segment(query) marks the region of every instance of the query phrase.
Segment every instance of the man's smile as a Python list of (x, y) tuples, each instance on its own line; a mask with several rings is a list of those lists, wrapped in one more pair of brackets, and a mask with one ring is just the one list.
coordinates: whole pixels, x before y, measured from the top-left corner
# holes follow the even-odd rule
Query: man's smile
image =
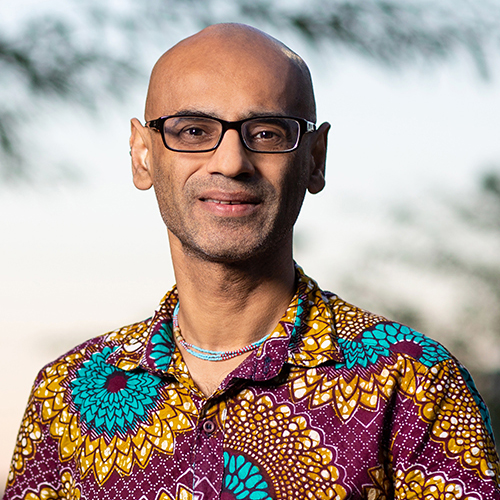
[(253, 194), (241, 191), (237, 192), (228, 192), (216, 190), (211, 190), (201, 194), (198, 199), (202, 204), (203, 208), (213, 214), (225, 216), (243, 216), (248, 215), (254, 212), (257, 206), (261, 204), (261, 199)]
[(197, 198), (201, 203), (201, 208), (205, 211), (213, 215), (227, 217), (239, 217), (251, 215), (261, 203), (257, 198), (241, 195), (237, 196), (224, 194), (218, 195), (211, 194)]
[(218, 200), (212, 199), (202, 199), (202, 201), (210, 203), (214, 203), (226, 205), (237, 205), (246, 203), (247, 202), (233, 201)]
[(198, 197), (199, 200), (204, 202), (226, 204), (257, 204), (261, 201), (259, 197), (243, 190), (239, 191), (229, 192), (225, 190), (217, 189), (211, 189), (203, 192)]

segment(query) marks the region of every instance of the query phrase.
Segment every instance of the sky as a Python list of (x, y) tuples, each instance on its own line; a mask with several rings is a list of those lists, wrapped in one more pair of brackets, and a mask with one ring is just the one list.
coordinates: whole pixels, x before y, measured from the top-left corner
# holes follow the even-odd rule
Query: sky
[[(4, 382), (0, 387), (0, 481), (4, 483), (15, 437), (34, 377), (43, 365), (85, 339), (150, 316), (161, 298), (174, 282), (165, 229), (158, 213), (153, 191), (139, 192), (132, 186), (128, 150), (129, 119), (133, 116), (142, 117), (146, 83), (120, 106), (110, 105), (105, 120), (95, 121), (80, 112), (64, 111), (44, 121), (40, 134), (45, 144), (63, 158), (71, 158), (81, 173), (82, 181), (72, 184), (53, 179), (32, 187), (0, 187), (0, 232), (2, 240), (0, 266), (0, 348), (4, 354), (0, 375)], [(435, 68), (410, 69), (402, 73), (388, 71), (346, 56), (326, 60), (312, 57), (310, 63), (317, 95), (319, 121), (331, 122), (327, 171), (327, 186), (321, 194), (307, 198), (296, 228), (296, 257), (307, 273), (317, 279), (322, 287), (341, 294), (345, 277), (357, 273), (357, 266), (371, 246), (387, 233), (387, 214), (396, 206), (420, 207), (441, 195), (468, 196), (485, 166), (500, 165), (500, 88), (497, 79), (489, 82), (479, 79), (472, 64), (462, 61)], [(437, 301), (444, 310), (448, 300), (437, 288)], [(61, 115), (69, 117), (71, 126), (61, 126)], [(292, 46), (298, 52), (308, 54), (302, 46)]]

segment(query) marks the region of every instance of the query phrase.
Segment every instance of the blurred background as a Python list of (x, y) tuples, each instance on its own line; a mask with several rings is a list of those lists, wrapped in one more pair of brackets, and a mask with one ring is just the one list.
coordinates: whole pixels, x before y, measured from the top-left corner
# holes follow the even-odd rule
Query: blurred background
[(43, 365), (88, 338), (150, 316), (173, 281), (166, 234), (152, 192), (139, 192), (132, 187), (128, 149), (129, 118), (142, 117), (149, 69), (169, 46), (211, 23), (233, 21), (249, 23), (284, 41), (309, 62), (316, 89), (319, 121), (331, 122), (326, 190), (307, 198), (295, 232), (295, 258), (319, 284), (357, 305), (403, 322), (440, 341), (470, 369), (492, 413), (495, 432), (500, 437), (500, 46), (500, 1), (453, 0), (321, 0), (300, 1), (136, 0), (54, 0), (42, 3), (31, 0), (3, 0), (0, 6), (0, 347), (3, 359), (0, 365), (0, 496), (17, 432), (34, 377)]

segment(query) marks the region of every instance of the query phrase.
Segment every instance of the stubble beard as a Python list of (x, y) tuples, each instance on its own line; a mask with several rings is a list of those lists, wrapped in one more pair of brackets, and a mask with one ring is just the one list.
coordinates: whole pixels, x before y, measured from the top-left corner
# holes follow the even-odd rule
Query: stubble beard
[[(173, 180), (163, 173), (155, 181), (155, 191), (163, 221), (168, 229), (180, 242), (185, 255), (206, 261), (231, 264), (244, 263), (255, 258), (261, 259), (267, 255), (273, 260), (280, 247), (292, 239), (293, 227), (300, 211), (306, 191), (304, 172), (297, 175), (290, 169), (287, 179), (284, 179), (280, 193), (269, 183), (251, 179), (239, 179), (223, 177), (212, 177), (210, 181), (194, 179), (181, 190), (176, 192), (167, 186), (174, 186)], [(202, 224), (194, 218), (194, 208), (199, 198), (199, 194), (214, 188), (229, 192), (241, 190), (260, 200), (262, 204), (255, 214), (242, 217), (221, 217), (213, 215), (204, 220)]]
[[(209, 262), (235, 265), (239, 263), (244, 264), (253, 259), (261, 259), (267, 256), (272, 257), (287, 240), (292, 238), (293, 226), (298, 215), (302, 201), (303, 195), (299, 203), (295, 200), (290, 200), (286, 192), (282, 201), (272, 186), (259, 187), (258, 197), (263, 201), (263, 205), (256, 215), (251, 215), (244, 217), (225, 217), (209, 216), (207, 224), (201, 224), (191, 216), (197, 197), (187, 194), (183, 203), (176, 202), (175, 197), (171, 196), (171, 203), (162, 202), (168, 194), (157, 190), (157, 194), (161, 215), (167, 228), (180, 242), (185, 255)], [(294, 207), (284, 205), (294, 203)], [(266, 213), (261, 213), (262, 208)], [(256, 194), (255, 189), (251, 193)]]
[(164, 207), (160, 209), (163, 220), (167, 228), (181, 244), (184, 254), (207, 262), (233, 264), (246, 261), (275, 249), (282, 240), (279, 229), (275, 229), (269, 219), (255, 216), (240, 217), (236, 218), (211, 216), (204, 224), (197, 222), (193, 217), (189, 217), (188, 211), (181, 212)]

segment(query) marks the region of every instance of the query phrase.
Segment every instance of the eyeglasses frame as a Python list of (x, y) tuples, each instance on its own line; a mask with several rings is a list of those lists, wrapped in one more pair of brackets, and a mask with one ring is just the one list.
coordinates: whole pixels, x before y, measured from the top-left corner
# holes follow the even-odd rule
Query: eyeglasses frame
[[(178, 114), (180, 115), (169, 115), (160, 117), (154, 120), (146, 121), (145, 125), (149, 128), (160, 133), (165, 147), (171, 151), (185, 153), (204, 153), (216, 150), (221, 143), (227, 130), (235, 130), (239, 133), (240, 139), (245, 148), (251, 152), (267, 154), (277, 154), (293, 152), (299, 147), (301, 140), (304, 134), (316, 131), (316, 124), (305, 119), (291, 116), (271, 115), (256, 116), (236, 121), (227, 121), (211, 116), (191, 114), (187, 115)], [(165, 121), (170, 118), (180, 118), (182, 117), (191, 117), (211, 119), (217, 121), (222, 125), (222, 129), (219, 140), (212, 148), (201, 150), (183, 150), (175, 149), (167, 145), (165, 138), (164, 130), (163, 126)], [(299, 125), (299, 135), (295, 145), (289, 149), (281, 151), (264, 151), (256, 150), (248, 146), (243, 138), (242, 129), (243, 124), (248, 121), (268, 118), (291, 119), (296, 121)]]

